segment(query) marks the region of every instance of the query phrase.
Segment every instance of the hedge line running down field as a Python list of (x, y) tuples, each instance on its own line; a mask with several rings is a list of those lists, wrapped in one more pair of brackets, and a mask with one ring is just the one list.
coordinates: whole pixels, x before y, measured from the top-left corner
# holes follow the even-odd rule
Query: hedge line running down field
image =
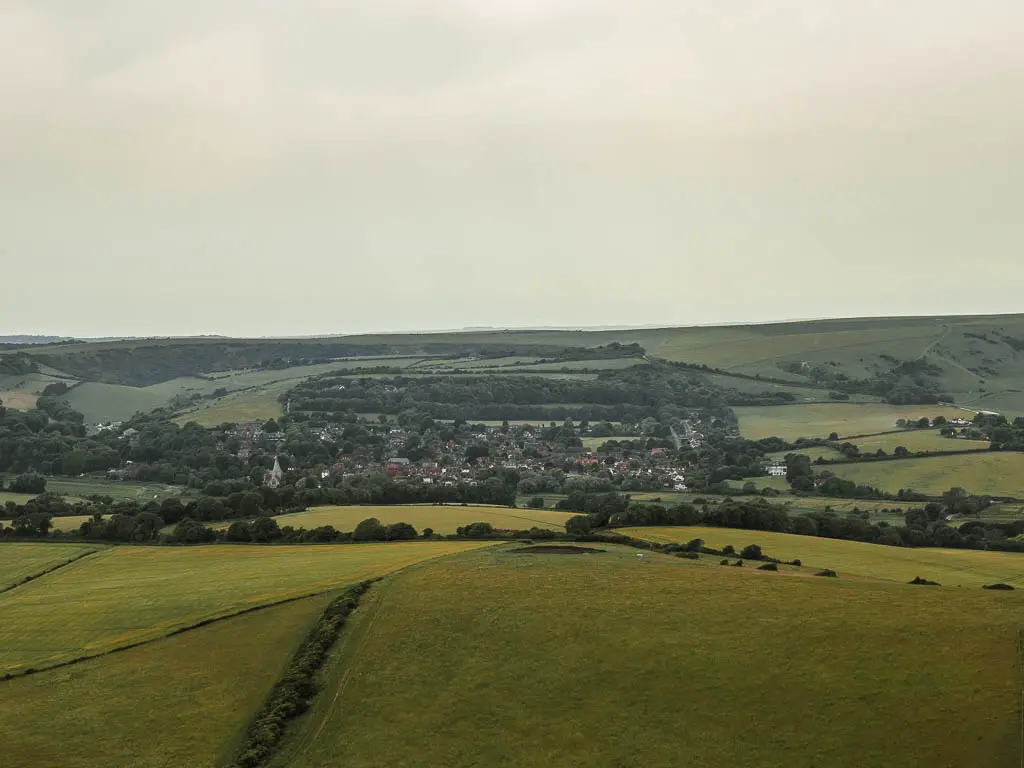
[(271, 758), (282, 740), (288, 721), (304, 713), (317, 690), (315, 674), (322, 665), (330, 649), (339, 636), (348, 616), (358, 605), (360, 599), (374, 581), (368, 580), (349, 587), (326, 608), (298, 649), (282, 678), (276, 683), (267, 700), (248, 729), (241, 752), (235, 764), (239, 768), (257, 768)]

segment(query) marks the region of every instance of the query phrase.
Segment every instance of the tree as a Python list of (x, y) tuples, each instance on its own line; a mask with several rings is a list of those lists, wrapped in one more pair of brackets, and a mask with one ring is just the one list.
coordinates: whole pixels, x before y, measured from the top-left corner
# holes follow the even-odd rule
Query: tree
[(250, 525), (253, 541), (268, 543), (281, 537), (281, 531), (276, 520), (270, 517), (264, 516), (259, 516)]
[(898, 458), (904, 458), (908, 456), (909, 452), (907, 448), (903, 446), (897, 446), (894, 450), (894, 455)]
[(577, 515), (570, 518), (566, 521), (565, 526), (567, 533), (575, 535), (586, 535), (591, 531), (592, 525), (591, 520), (589, 515)]
[(527, 506), (531, 509), (543, 509), (545, 505), (544, 497), (540, 496), (534, 496), (529, 501)]
[(352, 537), (353, 541), (382, 541), (386, 539), (386, 529), (377, 518), (368, 518), (360, 522), (353, 531)]
[(754, 544), (752, 544), (745, 547), (741, 551), (740, 555), (741, 559), (759, 560), (763, 557), (761, 546)]
[(19, 475), (12, 480), (9, 486), (9, 490), (14, 493), (19, 493), (40, 494), (45, 492), (47, 483), (46, 478), (37, 473), (28, 473)]
[(248, 523), (244, 521), (233, 521), (226, 532), (225, 537), (227, 541), (238, 542), (246, 542), (251, 541), (251, 531)]
[(412, 525), (405, 522), (396, 523), (388, 525), (385, 530), (385, 536), (388, 541), (401, 540), (408, 540), (415, 539), (417, 535), (417, 531)]
[(965, 511), (969, 497), (968, 491), (961, 487), (954, 487), (942, 494), (942, 500), (949, 514), (959, 514)]

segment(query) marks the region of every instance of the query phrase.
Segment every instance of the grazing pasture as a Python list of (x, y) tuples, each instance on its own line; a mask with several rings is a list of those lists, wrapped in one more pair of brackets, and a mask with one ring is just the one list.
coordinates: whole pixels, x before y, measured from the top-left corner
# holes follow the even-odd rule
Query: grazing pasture
[(782, 462), (789, 453), (807, 456), (813, 462), (819, 458), (830, 460), (843, 460), (843, 455), (839, 451), (827, 446), (817, 446), (815, 447), (799, 449), (791, 451), (784, 451), (768, 454), (768, 458)]
[[(351, 531), (364, 519), (376, 517), (384, 524), (407, 522), (421, 532), (428, 527), (441, 534), (454, 534), (457, 528), (476, 522), (488, 522), (498, 529), (524, 530), (534, 527), (564, 531), (564, 524), (573, 514), (548, 510), (517, 509), (497, 506), (423, 505), (393, 505), (389, 506), (328, 506), (316, 507), (303, 512), (281, 515), (275, 518), (280, 526), (302, 527), (308, 529), (329, 525), (340, 531)], [(227, 527), (228, 523), (221, 523), (213, 527)]]
[(1024, 454), (1009, 452), (987, 452), (976, 454), (917, 458), (889, 461), (848, 464), (826, 468), (842, 478), (893, 492), (905, 488), (936, 496), (958, 485), (972, 493), (1024, 499)]
[(412, 568), (374, 587), (354, 616), (325, 670), (325, 690), (297, 727), (275, 764), (280, 766), (369, 768), (384, 765), (504, 766), (675, 765), (681, 761), (697, 768), (803, 766), (910, 766), (1012, 765), (1019, 759), (1019, 687), (1016, 635), (1022, 601), (1021, 594), (922, 588), (899, 584), (808, 578), (693, 562), (604, 544), (606, 552), (571, 556), (526, 554), (508, 545)]
[[(696, 526), (690, 527), (668, 527), (621, 528), (619, 533), (661, 543), (675, 542), (684, 543), (697, 538), (703, 539), (708, 547), (719, 549), (731, 544), (739, 553), (746, 545), (759, 544), (766, 556), (788, 561), (799, 559), (803, 564), (801, 571), (809, 575), (819, 569), (830, 568), (838, 572), (840, 576), (883, 580), (904, 583), (918, 576), (937, 581), (944, 586), (978, 587), (999, 581), (1024, 588), (1024, 554), (971, 550), (892, 547), (867, 543), (772, 532)], [(718, 558), (708, 557), (717, 562)]]
[(164, 636), (175, 630), (251, 608), (326, 591), (353, 582), (382, 575), (420, 561), (486, 545), (472, 542), (414, 542), (363, 545), (285, 546), (116, 547), (86, 558), (0, 596), (0, 674), (20, 672), (30, 667), (38, 669)]
[(0, 590), (21, 582), (27, 577), (36, 575), (61, 564), (66, 563), (88, 552), (96, 551), (98, 547), (89, 545), (71, 544), (52, 544), (28, 542), (5, 542), (0, 547)]
[(950, 452), (968, 450), (984, 450), (990, 446), (988, 441), (980, 441), (948, 438), (941, 435), (938, 430), (911, 430), (898, 433), (859, 438), (852, 441), (863, 453), (874, 453), (880, 449), (891, 455), (899, 445), (911, 452)]
[(85, 477), (79, 478), (67, 478), (49, 477), (47, 481), (47, 491), (75, 498), (83, 498), (93, 495), (110, 496), (116, 500), (125, 499), (141, 501), (155, 500), (160, 501), (166, 498), (187, 496), (191, 492), (184, 487), (157, 483), (147, 483), (128, 481), (110, 481), (98, 478)]
[(209, 768), (231, 764), (244, 729), (284, 671), (290, 656), (331, 597), (324, 595), (267, 608), (118, 653), (0, 683), (0, 721), (19, 724), (5, 733), (1, 766), (13, 768), (163, 768), (170, 766)]
[(753, 440), (774, 436), (790, 440), (801, 438), (824, 438), (834, 431), (841, 437), (863, 434), (872, 434), (897, 429), (897, 419), (933, 418), (941, 415), (948, 419), (970, 417), (969, 412), (945, 406), (897, 406), (879, 403), (822, 403), (815, 404), (757, 407), (738, 407), (734, 409), (739, 420), (740, 431), (743, 437)]

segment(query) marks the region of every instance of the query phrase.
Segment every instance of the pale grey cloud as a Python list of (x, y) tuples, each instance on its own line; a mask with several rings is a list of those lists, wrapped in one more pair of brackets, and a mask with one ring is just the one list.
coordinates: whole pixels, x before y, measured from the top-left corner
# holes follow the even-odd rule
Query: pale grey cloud
[[(1011, 0), (798, 1), (542, 0), (296, 0), (290, 3), (215, 0), (156, 5), (125, 0), (9, 0), (0, 9), (0, 261), (4, 274), (47, 289), (9, 294), (0, 305), (0, 330), (72, 333), (293, 333), (473, 325), (697, 323), (816, 315), (1015, 310), (1024, 279), (1019, 201), (1024, 190), (1024, 4)], [(992, 281), (984, 292), (962, 289), (973, 273)]]

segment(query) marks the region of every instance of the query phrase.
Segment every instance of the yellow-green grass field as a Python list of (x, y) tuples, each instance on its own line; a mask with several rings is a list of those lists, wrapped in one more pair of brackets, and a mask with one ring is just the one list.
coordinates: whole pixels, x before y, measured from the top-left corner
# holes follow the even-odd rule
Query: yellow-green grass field
[(758, 490), (770, 488), (781, 491), (789, 491), (790, 487), (785, 477), (761, 476), (758, 477), (746, 478), (742, 480), (734, 480), (728, 481), (730, 486), (736, 488), (742, 488), (749, 482), (754, 484)]
[(175, 417), (173, 420), (180, 425), (191, 422), (210, 428), (226, 423), (237, 423), (255, 421), (262, 421), (283, 416), (283, 408), (278, 398), (283, 392), (295, 386), (295, 381), (290, 380), (256, 389), (239, 392), (230, 394)]
[[(51, 520), (52, 525), (51, 532), (55, 532), (59, 531), (64, 533), (77, 532), (82, 523), (92, 519), (92, 515), (73, 515), (69, 516), (52, 517)], [(12, 526), (12, 521), (8, 519), (6, 520), (0, 520), (0, 526)]]
[[(47, 491), (75, 499), (83, 499), (92, 495), (110, 496), (116, 500), (125, 499), (142, 501), (161, 500), (166, 498), (186, 496), (190, 494), (189, 489), (179, 486), (156, 483), (146, 483), (127, 481), (114, 481), (89, 477), (79, 478), (47, 477)], [(14, 501), (18, 504), (23, 504), (37, 495), (2, 492), (0, 496), (0, 502)]]
[(749, 544), (760, 544), (765, 555), (787, 561), (798, 559), (803, 562), (802, 571), (810, 573), (827, 567), (837, 571), (840, 577), (868, 578), (905, 583), (918, 576), (939, 582), (943, 586), (979, 587), (983, 585), (1001, 582), (1024, 588), (1024, 555), (1016, 553), (928, 548), (907, 548), (773, 532), (695, 526), (691, 527), (644, 527), (620, 529), (619, 533), (661, 543), (674, 542), (684, 543), (697, 538), (703, 539), (708, 547), (719, 549), (731, 544), (738, 552)]
[(325, 671), (325, 690), (297, 727), (274, 765), (306, 768), (392, 766), (667, 766), (771, 768), (782, 766), (827, 766), (831, 768), (1016, 765), (1019, 758), (1020, 718), (1016, 634), (1024, 599), (1017, 593), (922, 588), (890, 583), (796, 577), (653, 555), (637, 559), (636, 551), (603, 544), (604, 553), (570, 556), (516, 553), (508, 545), (412, 568), (374, 587), (354, 616)]
[(70, 561), (88, 552), (95, 551), (99, 547), (88, 545), (9, 542), (0, 544), (0, 590), (19, 583), (27, 577), (36, 575), (56, 566)]
[(841, 437), (860, 434), (872, 434), (896, 429), (897, 420), (901, 418), (909, 419), (932, 418), (942, 415), (948, 419), (965, 417), (969, 412), (954, 408), (941, 406), (898, 406), (876, 403), (829, 403), (764, 407), (737, 407), (733, 409), (737, 415), (742, 436), (752, 440), (775, 436), (790, 440), (800, 438), (826, 438), (834, 431)]
[(827, 468), (839, 477), (892, 492), (905, 488), (932, 495), (938, 495), (954, 487), (962, 487), (974, 494), (984, 494), (1024, 499), (1024, 454), (1008, 452), (987, 452), (978, 454), (916, 458), (891, 461), (857, 463)]
[(0, 683), (0, 720), (19, 724), (5, 734), (0, 764), (7, 768), (163, 768), (170, 766), (205, 768), (228, 765), (238, 750), (244, 730), (281, 675), (302, 638), (331, 597), (323, 595), (268, 608), (114, 654)]
[(791, 451), (784, 451), (768, 454), (768, 458), (778, 461), (784, 460), (786, 456), (791, 453), (806, 456), (813, 462), (819, 458), (823, 458), (829, 460), (842, 460), (844, 456), (840, 452), (833, 448), (826, 446), (817, 446), (815, 447), (799, 449)]
[(317, 593), (388, 573), (420, 561), (483, 546), (487, 543), (459, 542), (405, 542), (367, 545), (283, 546), (117, 547), (92, 555), (36, 580), (0, 595), (0, 673), (16, 673), (30, 667), (38, 669), (166, 635), (175, 630), (254, 607)]
[[(275, 518), (280, 526), (309, 529), (329, 525), (340, 531), (351, 531), (364, 519), (375, 517), (385, 524), (407, 522), (421, 532), (428, 527), (441, 534), (455, 533), (457, 528), (476, 522), (488, 522), (498, 529), (525, 530), (535, 527), (563, 531), (565, 523), (573, 514), (548, 510), (517, 509), (493, 506), (475, 506), (396, 505), (392, 506), (327, 506), (313, 508), (303, 512), (280, 515)], [(213, 525), (224, 529), (230, 524), (225, 522)]]
[(906, 447), (910, 452), (944, 452), (985, 449), (989, 447), (990, 442), (948, 438), (944, 437), (936, 430), (913, 430), (892, 434), (879, 435), (853, 440), (862, 453), (874, 453), (881, 449), (891, 455), (898, 446)]
[(609, 437), (585, 437), (581, 438), (582, 445), (585, 450), (596, 451), (599, 447), (612, 440), (619, 441), (627, 440), (632, 441), (640, 441), (645, 442), (646, 438), (639, 436), (611, 436)]

